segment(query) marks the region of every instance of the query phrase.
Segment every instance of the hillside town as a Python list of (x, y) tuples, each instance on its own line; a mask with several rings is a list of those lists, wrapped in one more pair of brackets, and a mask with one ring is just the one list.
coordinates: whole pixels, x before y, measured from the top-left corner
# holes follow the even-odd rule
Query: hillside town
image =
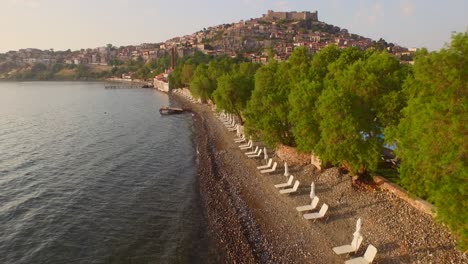
[(275, 12), (270, 10), (260, 18), (254, 18), (230, 24), (223, 24), (203, 29), (190, 35), (173, 38), (161, 43), (146, 43), (135, 45), (116, 47), (111, 44), (102, 47), (83, 49), (74, 51), (68, 50), (64, 51), (44, 50), (31, 48), (14, 51), (9, 51), (0, 55), (0, 78), (7, 78), (10, 71), (31, 66), (38, 63), (49, 65), (57, 63), (67, 65), (90, 65), (115, 66), (133, 60), (141, 60), (147, 62), (169, 56), (173, 49), (178, 58), (192, 55), (197, 51), (210, 55), (221, 56), (242, 57), (253, 62), (266, 63), (269, 57), (269, 52), (273, 53), (276, 60), (285, 61), (296, 47), (306, 47), (311, 54), (319, 51), (326, 46), (334, 44), (341, 48), (356, 47), (363, 50), (373, 47), (377, 49), (386, 49), (405, 63), (411, 63), (412, 57), (416, 49), (409, 49), (392, 43), (388, 43), (382, 39), (376, 41), (353, 33), (349, 33), (347, 29), (331, 25), (318, 20), (318, 11), (290, 12)]

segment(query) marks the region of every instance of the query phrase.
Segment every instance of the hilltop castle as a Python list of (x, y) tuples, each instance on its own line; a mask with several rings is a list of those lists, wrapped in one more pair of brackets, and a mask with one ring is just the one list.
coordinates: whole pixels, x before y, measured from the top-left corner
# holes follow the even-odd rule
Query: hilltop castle
[(280, 19), (293, 20), (309, 20), (318, 21), (318, 11), (310, 12), (306, 11), (300, 12), (292, 11), (294, 12), (275, 12), (272, 10), (268, 10), (267, 14), (263, 14), (263, 18), (267, 20), (276, 20)]

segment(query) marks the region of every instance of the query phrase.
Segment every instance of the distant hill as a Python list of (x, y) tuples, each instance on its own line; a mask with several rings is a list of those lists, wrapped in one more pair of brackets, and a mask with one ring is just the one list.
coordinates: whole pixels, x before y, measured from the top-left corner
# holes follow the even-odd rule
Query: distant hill
[[(144, 73), (145, 77), (158, 74), (168, 65), (171, 53), (175, 51), (177, 57), (181, 58), (192, 55), (199, 51), (211, 55), (215, 55), (243, 57), (254, 62), (266, 62), (270, 51), (274, 53), (274, 58), (279, 61), (286, 60), (290, 55), (295, 47), (306, 47), (310, 53), (314, 53), (329, 45), (333, 44), (342, 48), (351, 47), (356, 47), (360, 49), (374, 48), (380, 50), (386, 49), (404, 62), (411, 62), (413, 51), (381, 39), (376, 41), (356, 34), (349, 33), (347, 29), (332, 25), (319, 20), (318, 12), (277, 12), (270, 10), (261, 17), (205, 28), (190, 35), (176, 37), (161, 43), (147, 43), (135, 45), (116, 47), (111, 44), (101, 47), (70, 51), (41, 50), (32, 48), (8, 52), (0, 55), (0, 79), (34, 80), (53, 79), (100, 79), (112, 76), (120, 76), (125, 73), (134, 74), (146, 63), (150, 63), (154, 66)], [(102, 70), (97, 65), (108, 65), (116, 67)]]

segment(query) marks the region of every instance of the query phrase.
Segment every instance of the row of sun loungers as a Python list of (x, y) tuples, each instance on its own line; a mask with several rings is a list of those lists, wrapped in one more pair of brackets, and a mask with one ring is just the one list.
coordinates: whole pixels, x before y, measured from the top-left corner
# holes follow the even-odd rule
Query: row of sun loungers
[[(246, 144), (246, 135), (239, 135), (239, 127), (230, 115), (222, 115), (220, 119), (229, 131), (238, 131), (238, 137), (234, 139), (234, 143), (245, 143), (238, 146), (242, 150), (255, 150), (246, 152), (245, 155), (250, 158), (257, 158), (264, 154), (264, 159), (267, 160), (267, 164), (258, 166), (257, 167), (261, 174), (274, 173), (279, 165), (270, 158), (269, 160), (265, 147), (263, 150), (258, 145), (254, 147), (251, 137)], [(310, 196), (311, 200), (311, 204), (295, 207), (298, 212), (304, 212), (303, 218), (307, 220), (314, 220), (325, 218), (329, 207), (326, 203), (322, 204), (318, 212), (310, 212), (317, 209), (320, 201), (319, 197), (315, 195), (315, 185), (312, 181)], [(338, 255), (355, 253), (359, 250), (360, 246), (363, 241), (363, 237), (360, 233), (361, 223), (361, 219), (358, 219), (356, 231), (353, 235), (353, 239), (350, 244), (339, 246), (331, 249)], [(290, 194), (296, 192), (300, 185), (299, 180), (295, 179), (293, 175), (290, 175), (287, 163), (284, 163), (284, 176), (288, 177), (286, 182), (274, 185), (275, 188), (280, 189), (279, 194)], [(355, 258), (345, 261), (345, 264), (358, 264), (362, 263), (367, 264), (371, 263), (377, 254), (377, 249), (372, 245), (370, 243), (363, 256)]]

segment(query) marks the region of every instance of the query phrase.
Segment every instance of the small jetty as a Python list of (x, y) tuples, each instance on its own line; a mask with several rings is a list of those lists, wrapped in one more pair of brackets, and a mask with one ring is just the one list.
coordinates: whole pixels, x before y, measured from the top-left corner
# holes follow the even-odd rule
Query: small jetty
[(189, 112), (190, 110), (191, 109), (181, 108), (177, 108), (165, 106), (166, 107), (161, 107), (159, 110), (160, 114), (163, 115), (180, 114), (185, 112)]
[(145, 88), (154, 88), (154, 86), (150, 84), (118, 84), (116, 85), (107, 85), (106, 84), (105, 89), (128, 89)]
[(142, 88), (142, 86), (140, 85), (107, 85), (106, 84), (105, 89), (129, 89)]

